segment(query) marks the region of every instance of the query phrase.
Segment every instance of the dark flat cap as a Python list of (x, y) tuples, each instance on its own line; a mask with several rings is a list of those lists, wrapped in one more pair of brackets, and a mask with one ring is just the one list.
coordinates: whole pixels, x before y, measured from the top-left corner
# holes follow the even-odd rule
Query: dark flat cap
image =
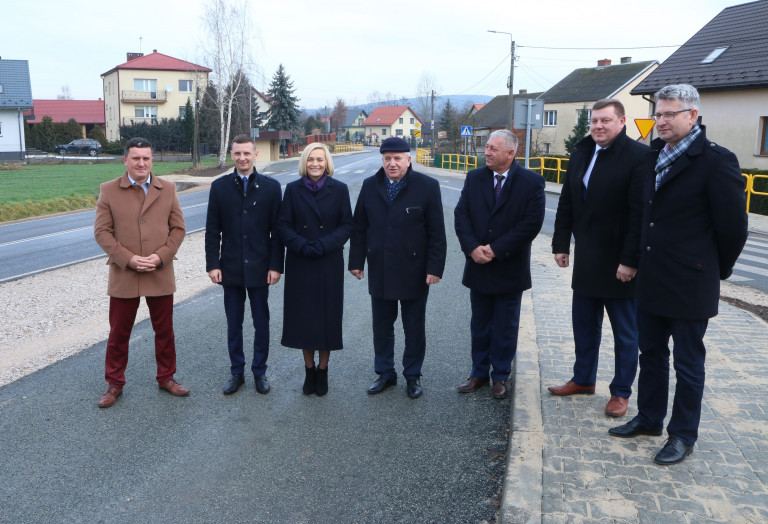
[(397, 137), (390, 137), (382, 141), (380, 148), (380, 153), (391, 152), (410, 152), (410, 147), (407, 141), (401, 138)]

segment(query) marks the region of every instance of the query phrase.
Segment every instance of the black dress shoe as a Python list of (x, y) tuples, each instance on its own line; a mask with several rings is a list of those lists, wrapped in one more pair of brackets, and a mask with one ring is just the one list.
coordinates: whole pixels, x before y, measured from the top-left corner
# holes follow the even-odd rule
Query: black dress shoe
[(316, 385), (315, 387), (317, 396), (324, 396), (328, 391), (328, 368), (322, 369), (317, 367), (316, 376)]
[(261, 394), (265, 394), (269, 393), (270, 389), (270, 385), (265, 375), (254, 376), (255, 381), (255, 385), (257, 392)]
[(657, 464), (664, 465), (670, 465), (682, 462), (686, 457), (692, 453), (692, 446), (688, 446), (681, 440), (675, 437), (669, 437), (662, 449), (657, 454), (654, 459)]
[(238, 391), (240, 387), (244, 382), (244, 374), (233, 374), (226, 385), (223, 390), (223, 395), (229, 395), (233, 394)]
[(656, 430), (643, 426), (636, 418), (625, 424), (609, 429), (608, 432), (610, 435), (622, 438), (631, 438), (639, 435), (658, 436), (662, 435), (662, 429)]
[(408, 397), (413, 399), (418, 398), (423, 394), (423, 390), (420, 384), (420, 379), (416, 378), (411, 380), (407, 379), (407, 391)]
[(317, 369), (314, 365), (312, 368), (307, 368), (305, 365), (305, 380), (302, 389), (303, 395), (310, 395), (316, 392), (316, 375)]
[(376, 394), (380, 393), (386, 389), (397, 384), (397, 378), (387, 378), (380, 376), (367, 390), (368, 394)]

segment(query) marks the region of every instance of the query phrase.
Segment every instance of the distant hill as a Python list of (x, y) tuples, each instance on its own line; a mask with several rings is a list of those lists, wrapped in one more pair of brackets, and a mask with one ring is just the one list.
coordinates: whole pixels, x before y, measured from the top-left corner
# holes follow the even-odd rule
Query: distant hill
[[(468, 104), (484, 104), (491, 100), (494, 96), (484, 95), (444, 95), (435, 98), (435, 115), (439, 114), (447, 100), (450, 99), (451, 105), (462, 110)], [(357, 104), (358, 105), (348, 107), (348, 112), (358, 112), (364, 109), (369, 115), (377, 106), (398, 105), (409, 105), (418, 113), (420, 105), (417, 98), (399, 99), (377, 103)], [(307, 116), (321, 115), (327, 108), (316, 108), (312, 109), (303, 109), (302, 112)], [(429, 114), (424, 115), (418, 114), (420, 118), (426, 122), (429, 118)], [(328, 106), (327, 111), (330, 112), (333, 108)]]

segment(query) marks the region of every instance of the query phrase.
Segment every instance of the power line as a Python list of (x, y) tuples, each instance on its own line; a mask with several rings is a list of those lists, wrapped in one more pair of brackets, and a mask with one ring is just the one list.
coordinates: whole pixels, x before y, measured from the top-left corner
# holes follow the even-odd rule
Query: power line
[(464, 90), (457, 94), (464, 94), (475, 87), (481, 83), (493, 73), (499, 67), (503, 64), (507, 62), (507, 59), (511, 56), (508, 53), (503, 60), (498, 64), (486, 75), (475, 84), (465, 90)]
[(535, 46), (518, 45), (517, 47), (524, 47), (534, 49), (563, 50), (627, 50), (648, 49), (665, 48), (680, 47), (681, 43), (677, 45), (646, 46), (630, 47), (557, 47)]

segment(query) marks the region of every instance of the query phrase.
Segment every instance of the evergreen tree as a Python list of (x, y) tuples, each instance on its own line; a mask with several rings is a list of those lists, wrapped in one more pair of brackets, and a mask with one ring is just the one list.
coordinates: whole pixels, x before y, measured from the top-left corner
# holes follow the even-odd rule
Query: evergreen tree
[(268, 95), (272, 102), (272, 105), (269, 111), (269, 117), (267, 127), (276, 130), (294, 131), (300, 128), (300, 112), (297, 104), (298, 98), (293, 95), (294, 91), (293, 84), (289, 79), (282, 64), (280, 64), (273, 78), (269, 88)]
[(460, 121), (461, 119), (458, 110), (451, 103), (448, 98), (443, 108), (440, 120), (440, 129), (446, 132), (446, 142), (447, 148), (444, 152), (451, 153), (459, 152), (461, 142), (460, 129)]
[(569, 155), (572, 153), (576, 146), (589, 132), (589, 112), (585, 103), (583, 107), (579, 112), (577, 121), (573, 128), (572, 132), (564, 142), (565, 148)]
[(183, 136), (183, 145), (186, 150), (192, 148), (194, 137), (194, 112), (190, 98), (188, 98), (185, 105), (184, 114), (181, 120), (181, 124)]
[(44, 116), (42, 122), (33, 126), (36, 133), (36, 144), (35, 146), (44, 151), (52, 152), (54, 147), (58, 144), (55, 143), (56, 135), (53, 122), (52, 117), (48, 116)]

